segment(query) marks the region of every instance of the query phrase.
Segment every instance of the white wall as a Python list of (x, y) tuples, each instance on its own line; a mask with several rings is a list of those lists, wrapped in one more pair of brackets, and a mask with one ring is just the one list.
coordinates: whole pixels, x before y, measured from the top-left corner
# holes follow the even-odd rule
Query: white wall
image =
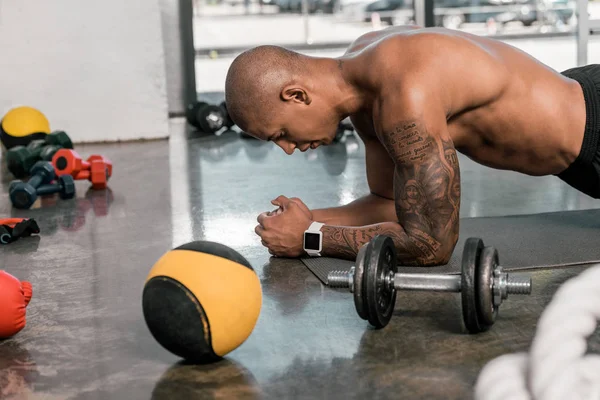
[(0, 0), (0, 115), (14, 106), (24, 104), (39, 108), (50, 120), (51, 128), (65, 130), (75, 142), (108, 141), (168, 137), (168, 109), (160, 11), (158, 0), (104, 0), (100, 1), (78, 0)]

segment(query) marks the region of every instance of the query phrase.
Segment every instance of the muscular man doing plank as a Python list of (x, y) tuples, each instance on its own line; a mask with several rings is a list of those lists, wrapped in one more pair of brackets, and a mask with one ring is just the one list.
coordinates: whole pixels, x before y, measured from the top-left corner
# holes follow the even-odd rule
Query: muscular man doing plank
[(308, 229), (322, 232), (322, 250), (318, 255), (354, 259), (360, 247), (379, 233), (393, 237), (400, 264), (429, 266), (448, 263), (457, 241), (459, 232), (460, 172), (456, 151), (486, 166), (535, 176), (554, 175), (591, 197), (600, 198), (600, 154), (598, 143), (600, 132), (600, 65), (591, 65), (558, 73), (518, 49), (496, 40), (444, 28), (393, 27), (361, 36), (338, 58), (310, 57), (275, 46), (260, 46), (238, 55), (229, 69), (226, 81), (226, 103), (232, 119), (240, 128), (259, 139), (272, 141), (289, 154), (332, 143), (339, 121), (349, 116), (365, 146), (369, 194), (347, 205), (310, 211), (301, 200), (282, 196), (272, 202), (283, 211), (261, 213), (256, 231), (271, 254), (295, 258), (306, 253), (303, 247), (304, 232)]

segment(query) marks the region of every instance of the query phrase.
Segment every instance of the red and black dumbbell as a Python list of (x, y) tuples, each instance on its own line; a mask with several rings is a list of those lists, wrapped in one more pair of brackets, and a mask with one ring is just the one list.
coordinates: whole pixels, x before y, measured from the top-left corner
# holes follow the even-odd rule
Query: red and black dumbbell
[(92, 184), (92, 189), (105, 189), (112, 174), (112, 164), (110, 160), (100, 155), (92, 155), (85, 162), (74, 149), (60, 149), (53, 155), (52, 163), (55, 169), (57, 176), (66, 175), (71, 175), (76, 180), (89, 180)]

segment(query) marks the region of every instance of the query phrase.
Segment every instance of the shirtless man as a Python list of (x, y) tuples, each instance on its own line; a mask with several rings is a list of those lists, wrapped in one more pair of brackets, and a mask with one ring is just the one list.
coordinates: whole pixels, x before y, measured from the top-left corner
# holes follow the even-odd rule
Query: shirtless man
[[(339, 121), (349, 116), (365, 146), (369, 194), (344, 206), (311, 210), (299, 199), (281, 196), (271, 202), (281, 210), (259, 214), (256, 232), (274, 256), (297, 257), (305, 254), (354, 259), (360, 247), (380, 233), (393, 238), (400, 264), (422, 266), (440, 265), (449, 262), (459, 235), (460, 172), (456, 151), (486, 166), (536, 176), (555, 175), (589, 196), (600, 199), (600, 152), (598, 146), (600, 131), (600, 65), (591, 65), (558, 73), (525, 53), (499, 41), (462, 32), (439, 28), (393, 27), (360, 36), (340, 58), (309, 57), (274, 46), (260, 46), (238, 56), (229, 69), (226, 81), (226, 103), (232, 119), (241, 129), (259, 139), (272, 141), (289, 154), (331, 143)], [(307, 230), (322, 233), (322, 251), (305, 251), (303, 241)]]

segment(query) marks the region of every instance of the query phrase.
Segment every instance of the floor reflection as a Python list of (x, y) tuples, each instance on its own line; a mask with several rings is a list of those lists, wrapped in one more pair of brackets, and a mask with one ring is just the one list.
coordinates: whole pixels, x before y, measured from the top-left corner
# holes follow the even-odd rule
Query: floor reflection
[(242, 398), (247, 399), (262, 398), (261, 390), (251, 372), (241, 364), (229, 359), (224, 359), (211, 365), (190, 365), (183, 362), (178, 362), (166, 370), (158, 380), (152, 392), (151, 399), (191, 399), (195, 398), (212, 399), (237, 399)]
[(32, 356), (25, 346), (13, 341), (0, 340), (0, 399), (19, 398), (23, 398), (32, 394), (33, 390), (33, 385), (40, 374), (36, 364)]
[[(28, 308), (28, 324), (16, 337), (0, 343), (0, 393), (53, 398), (238, 398), (334, 397), (351, 398), (467, 398), (478, 369), (493, 356), (527, 347), (535, 329), (537, 318), (557, 288), (576, 269), (539, 272), (533, 295), (507, 303), (495, 328), (483, 335), (465, 335), (462, 323), (460, 296), (441, 294), (400, 294), (393, 320), (384, 330), (374, 331), (356, 314), (351, 293), (326, 288), (299, 260), (271, 258), (254, 232), (257, 215), (273, 208), (270, 201), (280, 195), (300, 197), (310, 208), (340, 206), (368, 193), (363, 144), (352, 134), (337, 144), (289, 156), (272, 143), (243, 138), (235, 130), (217, 136), (192, 133), (181, 120), (173, 120), (170, 141), (77, 146), (80, 154), (104, 153), (113, 161), (114, 171), (107, 191), (89, 191), (85, 182), (77, 184), (78, 196), (66, 202), (54, 197), (43, 198), (31, 210), (12, 209), (7, 194), (9, 178), (2, 176), (0, 212), (6, 216), (36, 218), (42, 233), (2, 246), (1, 267), (20, 279), (31, 281), (35, 292)], [(211, 240), (229, 245), (246, 257), (256, 270), (263, 290), (263, 303), (258, 322), (248, 340), (219, 363), (211, 366), (186, 365), (162, 348), (149, 333), (141, 313), (141, 291), (149, 269), (168, 249), (195, 240)], [(462, 216), (504, 215), (599, 207), (597, 202), (577, 193), (554, 177), (534, 178), (482, 167), (462, 157)]]

